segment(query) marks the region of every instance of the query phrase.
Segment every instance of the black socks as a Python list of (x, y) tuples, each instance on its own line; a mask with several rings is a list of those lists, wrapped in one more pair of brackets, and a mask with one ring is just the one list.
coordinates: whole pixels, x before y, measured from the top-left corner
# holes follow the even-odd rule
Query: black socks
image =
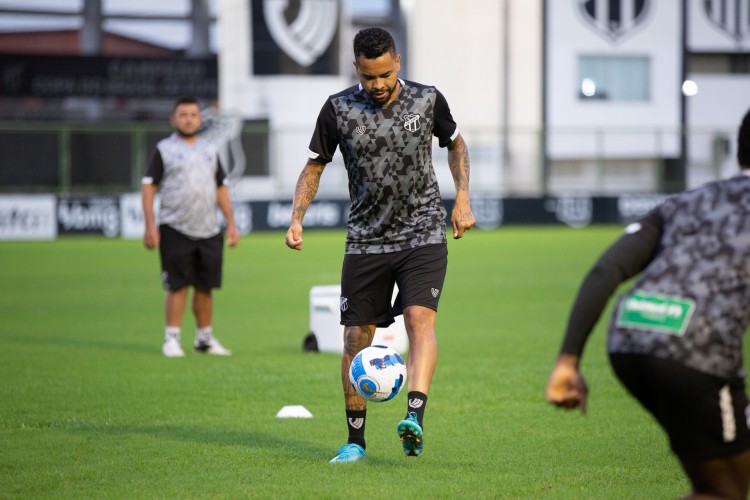
[(420, 426), (423, 427), (423, 417), (428, 395), (417, 391), (408, 391), (407, 414), (407, 418), (409, 413), (413, 412), (417, 414), (417, 419)]
[(366, 410), (346, 410), (347, 425), (349, 435), (347, 443), (356, 443), (364, 449), (365, 447), (365, 428)]

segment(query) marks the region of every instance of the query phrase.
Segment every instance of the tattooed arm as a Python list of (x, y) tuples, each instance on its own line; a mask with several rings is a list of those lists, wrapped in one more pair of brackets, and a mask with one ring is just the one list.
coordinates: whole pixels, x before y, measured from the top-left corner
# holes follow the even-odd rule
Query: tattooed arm
[(462, 238), (464, 232), (470, 229), (475, 224), (475, 219), (471, 210), (469, 192), (470, 159), (466, 144), (461, 135), (459, 134), (448, 147), (448, 159), (450, 170), (454, 180), (456, 191), (456, 198), (454, 207), (451, 216), (451, 220), (453, 228), (453, 235), (454, 239)]
[(286, 234), (286, 245), (292, 249), (301, 250), (303, 245), (302, 232), (302, 221), (307, 209), (317, 193), (321, 176), (324, 169), (325, 165), (312, 160), (308, 160), (300, 175), (296, 186), (293, 204), (293, 208), (290, 226)]

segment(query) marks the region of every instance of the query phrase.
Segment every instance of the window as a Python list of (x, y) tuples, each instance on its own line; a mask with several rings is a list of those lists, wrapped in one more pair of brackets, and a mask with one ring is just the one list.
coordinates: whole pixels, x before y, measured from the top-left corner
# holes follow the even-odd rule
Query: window
[(650, 59), (645, 56), (579, 56), (579, 83), (578, 90), (580, 99), (585, 100), (592, 99), (614, 101), (648, 101), (650, 97)]

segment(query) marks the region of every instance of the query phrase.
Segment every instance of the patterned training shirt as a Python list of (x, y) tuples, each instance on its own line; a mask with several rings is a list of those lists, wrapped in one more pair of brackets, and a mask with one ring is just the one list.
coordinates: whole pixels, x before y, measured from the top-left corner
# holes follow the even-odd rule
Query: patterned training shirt
[[(674, 360), (701, 371), (722, 377), (743, 376), (742, 337), (750, 322), (750, 176), (743, 175), (708, 184), (704, 187), (668, 198), (651, 217), (644, 219), (645, 223), (660, 227), (661, 237), (654, 257), (640, 275), (631, 292), (621, 297), (610, 325), (608, 345), (609, 352), (632, 353), (646, 353), (663, 359)], [(656, 316), (664, 321), (658, 329), (638, 324), (651, 321)]]
[(199, 239), (213, 237), (221, 231), (217, 213), (217, 186), (226, 184), (226, 177), (213, 144), (202, 138), (191, 144), (181, 139), (174, 133), (159, 142), (142, 182), (159, 185), (160, 204), (159, 209), (159, 224), (165, 224), (189, 237)]
[(331, 161), (337, 147), (341, 151), (348, 174), (351, 205), (346, 244), (346, 254), (374, 254), (394, 252), (431, 244), (445, 243), (445, 223), (446, 215), (432, 163), (432, 136), (438, 137), (440, 147), (446, 147), (459, 134), (445, 97), (434, 87), (399, 79), (400, 87), (397, 98), (384, 109), (373, 102), (359, 84), (329, 97), (321, 109), (309, 148), (310, 158), (325, 164)]

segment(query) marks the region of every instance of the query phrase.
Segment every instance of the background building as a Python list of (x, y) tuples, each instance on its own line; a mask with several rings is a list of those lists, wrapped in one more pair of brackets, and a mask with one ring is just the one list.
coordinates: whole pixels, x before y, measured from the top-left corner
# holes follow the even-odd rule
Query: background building
[[(572, 225), (624, 221), (645, 211), (665, 194), (735, 173), (736, 125), (750, 105), (750, 0), (161, 0), (0, 0), (0, 189), (0, 193), (52, 193), (59, 197), (58, 207), (88, 206), (87, 197), (96, 197), (124, 213), (123, 204), (137, 208), (137, 203), (119, 198), (136, 192), (154, 143), (169, 130), (166, 119), (174, 99), (181, 94), (196, 94), (205, 105), (208, 136), (219, 145), (231, 179), (234, 200), (252, 205), (253, 227), (283, 227), (317, 114), (327, 96), (355, 83), (350, 42), (361, 26), (384, 26), (393, 33), (403, 60), (401, 77), (437, 86), (446, 97), (471, 151), (474, 204), (483, 228), (511, 222), (564, 222)], [(323, 176), (317, 211), (322, 225), (343, 225), (347, 193), (345, 172), (339, 154)], [(444, 195), (451, 199), (453, 187), (444, 152), (435, 149), (435, 166)]]

